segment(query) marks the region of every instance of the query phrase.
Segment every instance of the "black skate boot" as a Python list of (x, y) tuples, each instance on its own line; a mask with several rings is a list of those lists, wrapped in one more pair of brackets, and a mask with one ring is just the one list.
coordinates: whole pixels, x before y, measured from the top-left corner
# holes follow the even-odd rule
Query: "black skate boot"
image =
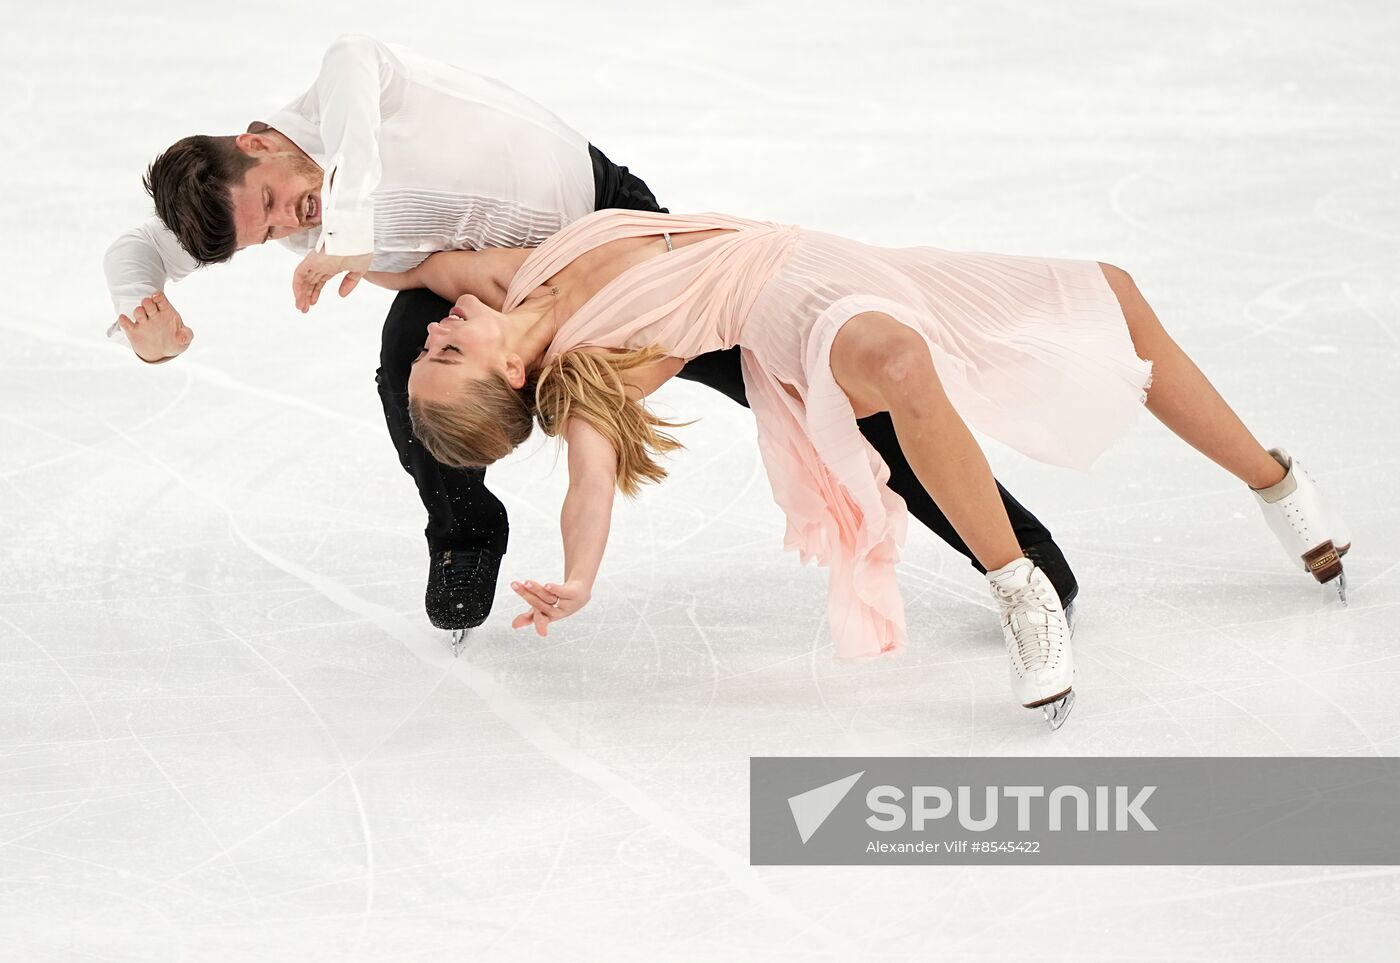
[(425, 608), (430, 621), (436, 628), (452, 631), (454, 655), (459, 654), (467, 631), (483, 623), (492, 608), (501, 555), (486, 547), (443, 549), (432, 553), (425, 599)]

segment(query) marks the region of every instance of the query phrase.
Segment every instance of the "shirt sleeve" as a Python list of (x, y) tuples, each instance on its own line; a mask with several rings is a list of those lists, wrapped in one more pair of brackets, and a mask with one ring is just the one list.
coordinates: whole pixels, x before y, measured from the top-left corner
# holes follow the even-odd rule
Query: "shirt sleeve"
[(327, 50), (314, 88), (319, 109), (321, 136), (327, 158), (323, 191), (321, 253), (346, 257), (371, 253), (374, 247), (374, 217), (372, 195), (379, 183), (382, 171), (378, 140), (382, 117), (382, 99), (394, 77), (396, 60), (385, 45), (363, 35), (342, 35)]
[[(104, 254), (103, 265), (109, 292), (116, 313), (130, 315), (145, 297), (164, 288), (169, 281), (179, 281), (194, 271), (198, 265), (197, 261), (183, 249), (175, 237), (158, 218), (154, 217), (117, 237)], [(123, 343), (127, 340), (118, 323), (114, 320), (107, 330), (107, 337)]]

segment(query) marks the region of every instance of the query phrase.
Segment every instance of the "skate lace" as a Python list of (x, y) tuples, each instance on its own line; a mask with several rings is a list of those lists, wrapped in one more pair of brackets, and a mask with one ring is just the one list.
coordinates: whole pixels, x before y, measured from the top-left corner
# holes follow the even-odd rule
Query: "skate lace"
[(481, 549), (447, 549), (442, 552), (442, 564), (440, 568), (440, 586), (448, 593), (459, 591), (470, 587), (475, 574), (481, 565)]
[(1001, 602), (1003, 625), (1009, 629), (1015, 641), (1017, 658), (1027, 672), (1048, 667), (1057, 656), (1063, 644), (1065, 624), (1063, 618), (1054, 618), (1058, 601), (1046, 580), (1032, 579), (1026, 586), (1008, 592), (998, 588), (998, 595)]

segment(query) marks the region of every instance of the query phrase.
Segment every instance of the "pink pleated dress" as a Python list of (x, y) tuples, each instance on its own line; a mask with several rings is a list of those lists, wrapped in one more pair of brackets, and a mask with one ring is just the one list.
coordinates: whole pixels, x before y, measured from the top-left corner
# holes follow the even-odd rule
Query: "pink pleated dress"
[(545, 358), (582, 346), (635, 349), (656, 343), (672, 356), (686, 359), (739, 344), (747, 397), (757, 421), (759, 446), (774, 495), (787, 520), (785, 546), (829, 568), (828, 615), (837, 657), (859, 659), (899, 650), (908, 640), (894, 567), (907, 530), (905, 503), (887, 487), (888, 469), (859, 431), (851, 405), (830, 371), (829, 354), (837, 330), (855, 314), (874, 311), (891, 316), (924, 336), (949, 400), (969, 425), (1033, 458), (1056, 465), (1086, 469), (1129, 426), (1141, 407), (1150, 378), (1150, 363), (1137, 358), (1118, 302), (1096, 262), (943, 251), (932, 247), (882, 249), (819, 232), (716, 214), (678, 215), (606, 209), (580, 219), (548, 239), (527, 258), (512, 281), (504, 304), (507, 312), (576, 257), (612, 239), (722, 229), (731, 232), (655, 256), (619, 275), (562, 324)]

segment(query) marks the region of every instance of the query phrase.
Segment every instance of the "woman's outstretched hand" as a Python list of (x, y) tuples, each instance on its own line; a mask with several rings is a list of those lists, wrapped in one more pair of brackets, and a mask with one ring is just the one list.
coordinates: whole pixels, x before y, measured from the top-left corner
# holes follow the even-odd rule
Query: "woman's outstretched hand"
[(547, 637), (549, 625), (582, 609), (591, 598), (591, 587), (578, 578), (560, 584), (529, 581), (511, 583), (511, 588), (530, 605), (530, 609), (515, 618), (511, 627), (519, 629), (533, 624), (538, 635)]

